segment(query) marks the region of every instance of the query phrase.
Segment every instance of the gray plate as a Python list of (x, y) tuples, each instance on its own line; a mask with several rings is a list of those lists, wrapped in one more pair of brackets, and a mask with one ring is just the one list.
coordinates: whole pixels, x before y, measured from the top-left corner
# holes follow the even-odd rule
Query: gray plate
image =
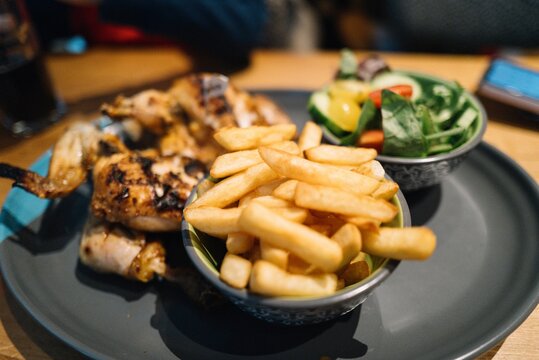
[[(80, 265), (77, 260), (78, 242), (87, 209), (89, 188), (85, 186), (66, 199), (46, 205), (18, 190), (11, 193), (1, 216), (0, 230), (19, 230), (0, 245), (0, 262), (5, 281), (17, 299), (39, 323), (68, 344), (90, 357), (130, 359), (317, 359), (325, 355), (331, 358), (412, 359), (472, 358), (487, 350), (512, 332), (533, 310), (539, 299), (539, 196), (537, 185), (514, 162), (488, 145), (482, 143), (458, 169), (440, 185), (407, 196), (415, 225), (429, 225), (438, 235), (438, 247), (434, 256), (426, 262), (403, 262), (389, 279), (357, 310), (336, 321), (308, 327), (288, 328), (270, 325), (245, 315), (230, 304), (215, 312), (204, 312), (195, 306), (175, 287), (160, 283), (147, 285), (137, 284), (112, 276), (98, 275)], [(301, 124), (308, 117), (304, 108), (308, 94), (304, 92), (267, 92)], [(34, 213), (41, 207), (45, 213), (24, 227), (28, 213)], [(36, 165), (39, 170), (45, 171), (46, 157)]]

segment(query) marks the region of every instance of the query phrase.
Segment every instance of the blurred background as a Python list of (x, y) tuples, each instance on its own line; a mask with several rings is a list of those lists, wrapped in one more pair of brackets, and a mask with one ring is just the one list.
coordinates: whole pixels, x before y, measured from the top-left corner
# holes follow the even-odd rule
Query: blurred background
[(196, 0), (26, 0), (27, 6), (44, 49), (49, 51), (75, 53), (84, 51), (86, 47), (98, 44), (131, 45), (158, 44), (179, 45), (192, 52), (206, 56), (218, 56), (232, 63), (245, 63), (246, 56), (254, 48), (276, 48), (302, 52), (318, 49), (336, 49), (347, 47), (354, 49), (408, 52), (479, 53), (486, 54), (523, 49), (535, 49), (539, 47), (539, 0), (490, 1), (468, 0), (381, 0), (377, 1), (355, 0)]

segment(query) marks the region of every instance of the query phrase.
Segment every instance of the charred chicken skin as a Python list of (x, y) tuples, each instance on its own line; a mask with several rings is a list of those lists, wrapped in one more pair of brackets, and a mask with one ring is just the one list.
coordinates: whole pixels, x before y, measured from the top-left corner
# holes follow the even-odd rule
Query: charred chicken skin
[(112, 156), (100, 159), (95, 165), (93, 172), (93, 180), (94, 188), (91, 203), (91, 210), (96, 217), (115, 223), (121, 223), (128, 227), (136, 230), (158, 232), (179, 230), (182, 216), (182, 210), (186, 200), (194, 186), (201, 180), (205, 172), (205, 166), (198, 160), (180, 156), (158, 157), (148, 157), (135, 153), (120, 153)]

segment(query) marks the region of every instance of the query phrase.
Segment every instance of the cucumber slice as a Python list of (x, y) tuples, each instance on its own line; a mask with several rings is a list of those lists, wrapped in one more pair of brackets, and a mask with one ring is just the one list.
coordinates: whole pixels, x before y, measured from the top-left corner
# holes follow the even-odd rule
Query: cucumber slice
[(416, 101), (422, 94), (422, 88), (420, 84), (414, 79), (410, 77), (400, 73), (396, 72), (387, 72), (379, 75), (374, 78), (371, 84), (374, 90), (386, 88), (397, 85), (410, 85), (412, 88), (412, 96), (411, 100)]
[(324, 126), (335, 135), (339, 137), (345, 136), (350, 133), (340, 127), (331, 120), (328, 114), (331, 99), (329, 95), (326, 91), (317, 91), (311, 95), (308, 105), (308, 110), (311, 116), (315, 122)]
[(478, 114), (476, 110), (472, 108), (467, 108), (464, 112), (457, 121), (456, 120), (455, 126), (460, 128), (467, 129), (475, 120)]
[(438, 144), (436, 145), (430, 146), (428, 150), (428, 155), (436, 154), (441, 153), (452, 151), (453, 147), (451, 144)]

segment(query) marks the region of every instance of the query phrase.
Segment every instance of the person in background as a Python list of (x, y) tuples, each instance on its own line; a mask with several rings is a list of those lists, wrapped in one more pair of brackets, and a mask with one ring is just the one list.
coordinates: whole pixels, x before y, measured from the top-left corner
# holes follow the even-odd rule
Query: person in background
[(380, 0), (376, 1), (358, 0), (309, 0), (312, 6), (317, 9), (323, 25), (322, 46), (330, 48), (339, 48), (345, 46), (355, 48), (396, 51), (463, 53), (491, 53), (503, 48), (539, 48), (539, 0), (493, 0), (489, 1), (471, 0), (460, 1), (450, 0)]
[(90, 44), (179, 44), (202, 60), (217, 60), (222, 63), (244, 64), (251, 50), (256, 47), (299, 48), (313, 48), (316, 43), (312, 40), (315, 27), (312, 17), (307, 16), (309, 9), (302, 0), (152, 0), (25, 0), (41, 41), (46, 49), (54, 39), (77, 35), (83, 35)]

